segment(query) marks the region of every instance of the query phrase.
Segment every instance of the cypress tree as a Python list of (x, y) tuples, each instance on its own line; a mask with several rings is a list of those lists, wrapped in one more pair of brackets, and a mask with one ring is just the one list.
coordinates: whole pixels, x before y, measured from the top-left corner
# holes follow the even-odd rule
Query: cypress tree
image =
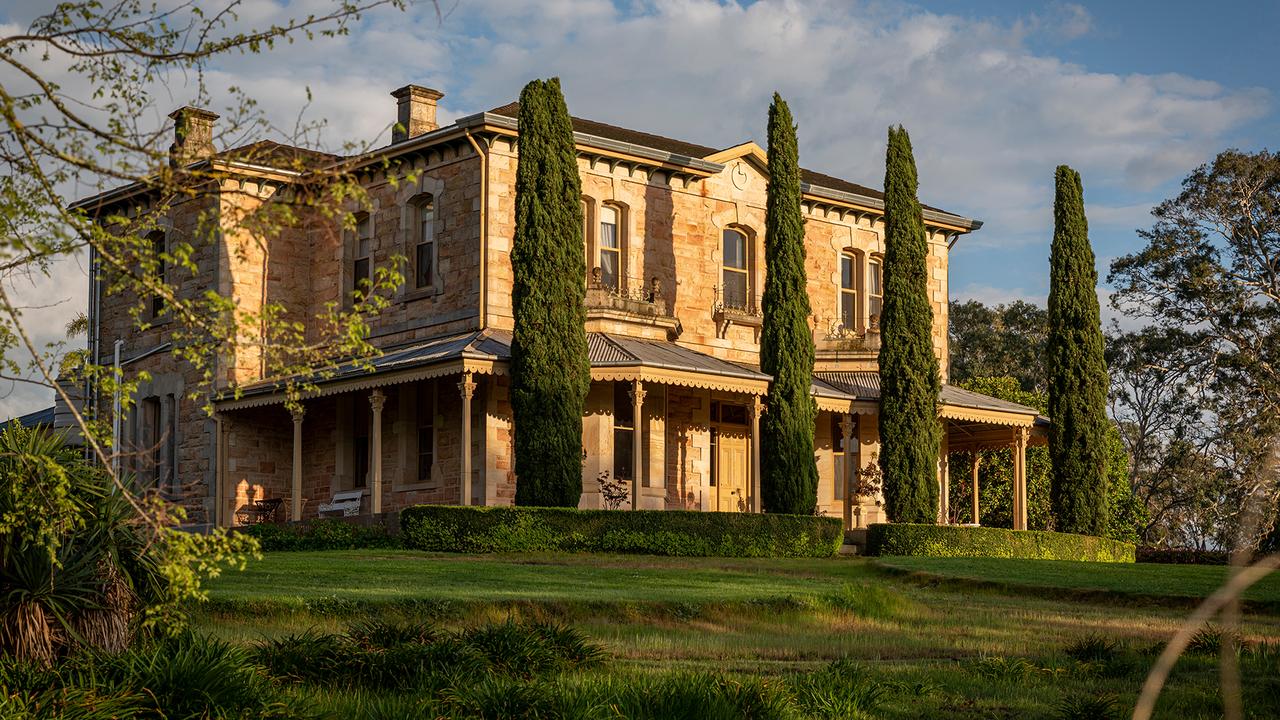
[(1053, 235), (1050, 264), (1049, 329), (1047, 344), (1048, 406), (1050, 417), (1051, 502), (1057, 531), (1102, 536), (1108, 527), (1107, 456), (1108, 419), (1106, 413), (1108, 381), (1096, 288), (1097, 278), (1094, 255), (1089, 241), (1080, 174), (1065, 165), (1057, 167)]
[(886, 511), (893, 522), (936, 523), (938, 502), (937, 467), (940, 439), (937, 405), (940, 389), (939, 365), (932, 342), (933, 317), (928, 291), (928, 248), (919, 200), (916, 168), (908, 133), (901, 126), (889, 129), (884, 187), (885, 219), (884, 296), (880, 326), (882, 343), (879, 358), (881, 396), (879, 404), (880, 462)]
[(817, 407), (810, 393), (815, 351), (808, 320), (811, 312), (806, 283), (804, 235), (796, 129), (787, 105), (775, 92), (768, 116), (768, 162), (770, 178), (767, 188), (765, 253), (766, 279), (762, 302), (763, 320), (760, 349), (762, 370), (773, 377), (768, 391), (766, 411), (762, 419), (762, 467), (761, 490), (764, 509), (773, 513), (812, 514), (817, 502), (817, 470), (814, 458), (814, 433)]
[(571, 120), (557, 79), (531, 81), (520, 94), (515, 233), (512, 246), (514, 332), (511, 351), (511, 399), (515, 429), (516, 501), (517, 505), (577, 507), (582, 489), (581, 457), (584, 403), (590, 380), (585, 329), (585, 261), (582, 231), (581, 192)]

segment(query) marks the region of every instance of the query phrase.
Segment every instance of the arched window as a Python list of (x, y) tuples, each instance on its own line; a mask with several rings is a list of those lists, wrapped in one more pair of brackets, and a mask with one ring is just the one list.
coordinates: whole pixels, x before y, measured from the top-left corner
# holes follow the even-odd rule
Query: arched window
[(723, 303), (726, 308), (741, 310), (749, 309), (748, 301), (750, 290), (748, 256), (748, 239), (746, 234), (734, 228), (726, 228), (722, 235), (722, 271)]
[(415, 287), (419, 289), (433, 287), (435, 283), (437, 254), (435, 238), (435, 218), (433, 196), (425, 195), (417, 200), (415, 204), (416, 221), (415, 226), (414, 269)]
[(372, 225), (371, 217), (366, 213), (362, 213), (356, 216), (355, 230), (352, 239), (352, 246), (351, 291), (362, 297), (367, 295), (372, 285), (373, 252)]
[(859, 257), (851, 252), (842, 252), (840, 256), (840, 321), (842, 330), (846, 332), (855, 332), (858, 328), (858, 295)]
[(871, 256), (868, 265), (868, 283), (867, 287), (868, 305), (870, 327), (878, 330), (883, 301), (883, 282), (882, 259), (878, 256)]
[(598, 266), (601, 271), (601, 285), (616, 291), (621, 287), (622, 255), (618, 208), (605, 204), (600, 207), (598, 231)]

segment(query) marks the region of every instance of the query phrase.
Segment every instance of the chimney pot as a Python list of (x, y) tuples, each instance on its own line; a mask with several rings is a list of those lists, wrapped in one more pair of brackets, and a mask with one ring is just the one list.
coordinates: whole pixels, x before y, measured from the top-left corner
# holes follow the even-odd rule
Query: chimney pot
[(216, 152), (213, 142), (214, 124), (219, 115), (207, 110), (190, 106), (185, 106), (170, 113), (168, 117), (174, 120), (174, 142), (169, 149), (170, 163), (173, 167), (180, 167), (194, 161), (208, 158)]
[(437, 90), (417, 85), (407, 85), (390, 93), (397, 101), (397, 123), (392, 135), (392, 143), (401, 142), (437, 129), (437, 101), (443, 97), (443, 93)]

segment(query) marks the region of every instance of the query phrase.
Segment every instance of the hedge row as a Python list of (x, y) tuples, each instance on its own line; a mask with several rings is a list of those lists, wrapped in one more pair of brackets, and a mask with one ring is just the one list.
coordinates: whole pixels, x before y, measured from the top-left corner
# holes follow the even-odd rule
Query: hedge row
[(1175, 564), (1218, 565), (1225, 565), (1229, 563), (1230, 556), (1228, 552), (1206, 550), (1139, 547), (1136, 553), (1137, 563)]
[(318, 519), (303, 523), (281, 524), (259, 524), (240, 528), (239, 531), (258, 538), (262, 550), (268, 551), (336, 550), (396, 548), (401, 546), (400, 539), (389, 533), (383, 525), (366, 526), (337, 519)]
[(516, 507), (466, 507), (419, 505), (400, 512), (401, 534), (405, 547), (431, 551), (475, 553), (549, 551), (652, 554), (670, 556), (773, 557), (827, 557), (835, 554), (844, 540), (840, 519), (814, 516), (679, 511), (622, 511)]
[(1099, 537), (1040, 531), (1017, 531), (999, 528), (917, 524), (873, 524), (867, 529), (867, 555), (890, 556), (993, 557), (1131, 563), (1135, 561), (1135, 547), (1131, 544)]

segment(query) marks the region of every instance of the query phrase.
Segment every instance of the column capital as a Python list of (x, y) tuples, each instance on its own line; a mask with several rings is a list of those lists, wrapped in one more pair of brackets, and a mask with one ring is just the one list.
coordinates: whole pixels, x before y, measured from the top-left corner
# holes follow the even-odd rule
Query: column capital
[(370, 404), (374, 412), (381, 413), (384, 407), (386, 399), (386, 396), (381, 389), (374, 389), (371, 393), (369, 399)]
[(628, 393), (629, 396), (635, 405), (642, 405), (647, 394), (647, 392), (643, 387), (641, 380), (634, 380)]
[(457, 385), (461, 397), (465, 400), (469, 400), (473, 398), (477, 385), (473, 380), (473, 376), (472, 372), (468, 371), (462, 374), (462, 379)]
[(761, 397), (757, 395), (752, 397), (751, 402), (747, 405), (748, 412), (752, 420), (758, 420), (761, 416), (766, 405)]
[(302, 423), (305, 415), (305, 406), (299, 405), (295, 408), (290, 409), (290, 414), (294, 423), (298, 424)]
[(844, 413), (839, 422), (839, 424), (844, 440), (851, 440), (853, 436), (854, 426), (854, 421), (851, 413)]

